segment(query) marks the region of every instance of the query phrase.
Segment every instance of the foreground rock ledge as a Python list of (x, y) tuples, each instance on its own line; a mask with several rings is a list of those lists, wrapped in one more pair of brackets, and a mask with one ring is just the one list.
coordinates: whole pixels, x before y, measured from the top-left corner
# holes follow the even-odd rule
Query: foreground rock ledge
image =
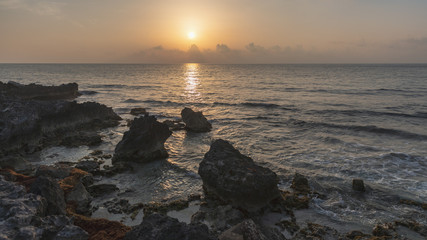
[(144, 117), (137, 118), (133, 121), (129, 131), (125, 132), (122, 140), (118, 144), (115, 149), (115, 153), (112, 160), (114, 164), (121, 161), (148, 162), (156, 159), (168, 157), (168, 153), (164, 147), (164, 144), (167, 139), (172, 133), (167, 125), (162, 123), (158, 122), (154, 116), (142, 116)]
[(207, 132), (211, 130), (212, 129), (212, 125), (210, 124), (202, 113), (203, 112), (196, 112), (189, 108), (184, 108), (181, 112), (181, 116), (184, 123), (185, 123), (185, 127), (188, 131), (199, 132)]
[(277, 187), (278, 179), (275, 173), (269, 169), (259, 166), (250, 158), (242, 154), (232, 146), (229, 142), (220, 139), (213, 142), (209, 150), (205, 155), (203, 160), (200, 164), (198, 172), (202, 179), (204, 190), (209, 194), (213, 194), (225, 201), (229, 201), (235, 206), (251, 211), (255, 211), (260, 208), (265, 206), (272, 200), (279, 197), (279, 191)]

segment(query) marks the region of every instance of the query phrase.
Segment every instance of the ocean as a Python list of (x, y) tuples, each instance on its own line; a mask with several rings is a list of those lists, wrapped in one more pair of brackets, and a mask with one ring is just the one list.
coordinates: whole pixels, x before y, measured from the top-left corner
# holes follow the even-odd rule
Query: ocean
[[(399, 204), (398, 199), (427, 200), (427, 65), (242, 65), (215, 65), (195, 64), (175, 65), (87, 64), (0, 64), (0, 82), (14, 81), (25, 84), (34, 83), (49, 85), (76, 82), (83, 95), (75, 100), (79, 102), (96, 101), (112, 107), (124, 120), (120, 126), (102, 131), (104, 143), (94, 148), (83, 147), (72, 149), (57, 147), (46, 149), (35, 157), (35, 163), (49, 164), (58, 161), (76, 161), (96, 148), (113, 154), (115, 146), (128, 128), (125, 120), (134, 117), (128, 113), (135, 107), (142, 107), (161, 121), (168, 119), (179, 119), (181, 110), (186, 107), (201, 111), (214, 126), (210, 133), (192, 133), (177, 130), (166, 142), (169, 158), (142, 165), (132, 172), (98, 180), (107, 183), (115, 183), (121, 190), (121, 196), (134, 203), (175, 199), (202, 192), (202, 182), (197, 173), (198, 166), (213, 140), (220, 138), (230, 141), (236, 148), (259, 164), (273, 170), (280, 177), (280, 188), (287, 189), (295, 172), (305, 175), (314, 189), (327, 195), (327, 199), (313, 199), (310, 210), (297, 212), (297, 217), (323, 223), (328, 222), (336, 228), (346, 230), (349, 225), (369, 229), (376, 223), (408, 218), (427, 224), (426, 212), (417, 207)], [(351, 185), (354, 178), (361, 178), (372, 190), (362, 196), (353, 192)]]

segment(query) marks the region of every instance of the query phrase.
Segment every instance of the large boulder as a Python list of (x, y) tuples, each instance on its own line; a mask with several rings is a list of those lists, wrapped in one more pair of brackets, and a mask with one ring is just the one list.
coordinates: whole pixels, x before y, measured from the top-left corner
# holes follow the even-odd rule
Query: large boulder
[(0, 92), (4, 92), (5, 94), (10, 95), (14, 97), (18, 97), (22, 99), (52, 100), (63, 99), (73, 99), (80, 95), (78, 91), (78, 83), (73, 83), (63, 84), (59, 86), (45, 86), (34, 84), (25, 85), (11, 81), (6, 84), (1, 82), (0, 83)]
[(192, 224), (188, 225), (184, 223), (180, 222), (176, 219), (166, 216), (159, 214), (152, 214), (145, 217), (140, 225), (134, 228), (129, 232), (125, 236), (124, 240), (180, 240), (184, 239), (187, 240), (212, 240), (216, 238), (210, 236), (209, 231), (207, 226), (202, 224)]
[[(0, 156), (4, 156), (19, 152), (32, 153), (39, 150), (44, 147), (52, 145), (57, 145), (71, 136), (80, 135), (88, 135), (87, 131), (92, 132), (102, 128), (117, 126), (121, 119), (111, 108), (101, 104), (93, 102), (89, 102), (81, 103), (58, 100), (43, 101), (23, 99), (0, 93), (0, 134)], [(94, 139), (89, 139), (91, 144)], [(79, 144), (85, 144), (81, 140)]]
[(164, 158), (169, 155), (164, 147), (164, 144), (167, 139), (172, 133), (166, 124), (158, 122), (154, 116), (143, 116), (135, 119), (130, 127), (129, 131), (125, 132), (122, 139), (115, 148), (115, 153), (112, 160), (113, 163), (124, 161), (147, 162), (157, 159)]
[(210, 124), (205, 117), (202, 113), (203, 112), (196, 112), (189, 108), (184, 108), (181, 112), (181, 116), (184, 123), (185, 123), (185, 127), (188, 131), (197, 132), (206, 132), (210, 131), (212, 128), (211, 122)]
[(61, 189), (59, 184), (50, 177), (39, 176), (32, 185), (30, 189), (30, 192), (41, 196), (45, 198), (47, 202), (48, 207), (46, 213), (48, 215), (66, 215), (66, 206), (64, 198), (64, 191)]
[(272, 200), (279, 197), (279, 191), (277, 186), (278, 182), (278, 178), (274, 172), (267, 168), (262, 167), (254, 163), (252, 159), (242, 154), (237, 150), (228, 142), (220, 139), (212, 143), (210, 150), (206, 153), (202, 162), (200, 163), (198, 172), (202, 179), (204, 189), (208, 194), (213, 194), (224, 201), (231, 202), (234, 206), (243, 208), (249, 211), (256, 210), (266, 205)]

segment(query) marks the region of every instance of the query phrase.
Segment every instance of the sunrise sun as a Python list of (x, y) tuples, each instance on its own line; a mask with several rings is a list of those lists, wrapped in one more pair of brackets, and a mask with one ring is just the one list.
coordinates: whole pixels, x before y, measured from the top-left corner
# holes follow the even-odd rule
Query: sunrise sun
[(196, 36), (197, 35), (193, 32), (189, 32), (188, 34), (188, 38), (190, 39), (194, 39)]

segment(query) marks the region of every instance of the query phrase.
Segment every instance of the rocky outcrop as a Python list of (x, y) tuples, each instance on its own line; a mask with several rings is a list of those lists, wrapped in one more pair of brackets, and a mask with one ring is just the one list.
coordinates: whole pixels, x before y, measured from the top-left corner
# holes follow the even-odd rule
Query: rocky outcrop
[(140, 225), (134, 228), (129, 232), (125, 236), (124, 240), (168, 240), (180, 240), (184, 239), (189, 240), (212, 240), (216, 238), (210, 236), (209, 231), (207, 226), (202, 224), (192, 224), (188, 225), (184, 223), (180, 222), (176, 219), (166, 216), (158, 214), (153, 214), (145, 217)]
[[(87, 131), (95, 131), (99, 129), (118, 125), (121, 118), (110, 108), (104, 105), (93, 102), (78, 103), (59, 100), (44, 101), (20, 99), (0, 94), (0, 131), (0, 144), (2, 147), (0, 150), (0, 157), (19, 152), (31, 153), (50, 145), (57, 145), (70, 136), (87, 135)], [(90, 137), (89, 142), (93, 143), (97, 141), (99, 142), (99, 138)], [(71, 142), (70, 145), (76, 145)]]
[(47, 177), (39, 176), (35, 181), (30, 188), (30, 192), (41, 196), (45, 198), (47, 202), (47, 206), (46, 215), (66, 215), (65, 207), (66, 209), (64, 197), (64, 193), (59, 184), (51, 178)]
[(242, 154), (232, 146), (229, 142), (222, 140), (216, 140), (211, 146), (209, 151), (205, 155), (203, 160), (200, 164), (198, 173), (202, 177), (204, 190), (209, 194), (213, 194), (223, 200), (231, 202), (234, 206), (243, 208), (250, 211), (258, 209), (266, 205), (272, 200), (280, 196), (277, 186), (278, 180), (276, 174), (269, 169), (260, 166), (254, 163), (252, 159)]
[(73, 99), (80, 95), (78, 91), (78, 83), (73, 83), (63, 84), (59, 86), (45, 86), (34, 84), (25, 85), (14, 82), (8, 82), (7, 84), (0, 82), (0, 92), (1, 92), (10, 96), (17, 97), (23, 99), (49, 100), (68, 99)]
[(129, 131), (125, 132), (123, 138), (117, 145), (115, 149), (115, 153), (112, 160), (113, 164), (117, 162), (123, 161), (148, 162), (156, 159), (168, 157), (168, 153), (164, 147), (165, 142), (172, 132), (169, 130), (168, 126), (162, 123), (158, 122), (154, 116), (143, 116), (135, 119), (130, 127)]
[(210, 124), (205, 117), (202, 113), (203, 112), (194, 112), (192, 109), (188, 108), (184, 108), (181, 112), (181, 116), (184, 123), (185, 123), (185, 127), (188, 131), (197, 132), (206, 132), (210, 131), (212, 128), (211, 122)]
[(73, 225), (73, 220), (64, 215), (46, 216), (48, 205), (45, 199), (41, 196), (31, 193), (27, 193), (24, 187), (12, 182), (6, 181), (0, 175), (0, 239), (79, 239), (86, 240), (88, 237), (87, 233), (80, 228)]

